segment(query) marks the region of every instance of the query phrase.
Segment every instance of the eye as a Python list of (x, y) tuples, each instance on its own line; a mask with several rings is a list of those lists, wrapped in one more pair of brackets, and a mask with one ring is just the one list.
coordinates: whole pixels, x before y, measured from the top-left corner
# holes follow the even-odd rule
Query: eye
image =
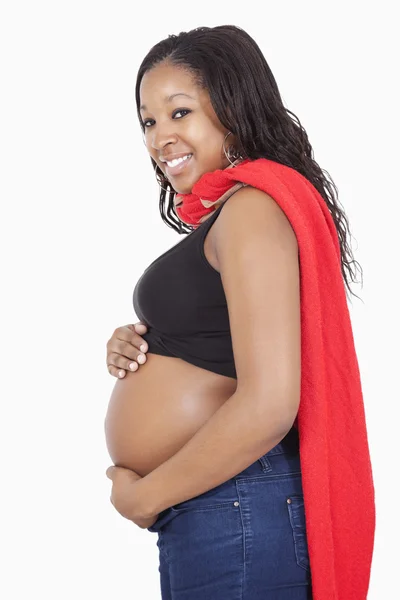
[[(174, 112), (172, 116), (174, 117), (177, 114), (182, 113), (190, 113), (191, 111), (187, 109), (179, 109), (175, 111)], [(154, 120), (150, 119), (146, 119), (148, 120), (143, 121), (143, 126), (146, 130), (147, 129), (151, 126), (146, 124), (152, 121), (154, 122)], [(179, 117), (179, 119), (181, 118), (183, 117)]]
[(143, 122), (143, 126), (144, 128), (148, 128), (147, 125), (147, 124), (149, 121), (150, 120), (146, 120), (144, 121)]
[(179, 109), (173, 113), (173, 116), (177, 114), (178, 113), (189, 113), (192, 111), (185, 109)]

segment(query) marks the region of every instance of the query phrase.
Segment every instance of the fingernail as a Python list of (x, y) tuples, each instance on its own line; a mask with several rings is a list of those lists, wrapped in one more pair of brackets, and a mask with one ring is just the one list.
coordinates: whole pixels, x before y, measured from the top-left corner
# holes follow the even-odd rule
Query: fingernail
[(118, 372), (118, 376), (122, 378), (123, 376), (124, 378), (125, 372), (122, 370), (121, 370)]
[(146, 347), (143, 343), (140, 347), (140, 349), (142, 352), (146, 352)]
[(133, 362), (129, 364), (129, 367), (131, 371), (133, 371), (137, 369), (137, 364), (134, 362)]
[(146, 360), (146, 356), (143, 354), (139, 354), (137, 357), (137, 361), (141, 364), (143, 364)]

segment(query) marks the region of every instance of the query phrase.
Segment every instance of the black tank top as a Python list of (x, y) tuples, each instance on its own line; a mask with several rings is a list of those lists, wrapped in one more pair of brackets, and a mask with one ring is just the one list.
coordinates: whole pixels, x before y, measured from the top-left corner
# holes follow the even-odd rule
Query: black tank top
[[(236, 374), (227, 305), (220, 274), (208, 261), (204, 252), (204, 241), (207, 233), (220, 213), (227, 199), (202, 223), (182, 240), (160, 256), (147, 267), (136, 284), (133, 294), (133, 305), (138, 318), (147, 325), (148, 331), (142, 336), (148, 344), (149, 352), (166, 356), (177, 357), (204, 369), (236, 379)], [(228, 197), (246, 184), (237, 183), (230, 191)]]

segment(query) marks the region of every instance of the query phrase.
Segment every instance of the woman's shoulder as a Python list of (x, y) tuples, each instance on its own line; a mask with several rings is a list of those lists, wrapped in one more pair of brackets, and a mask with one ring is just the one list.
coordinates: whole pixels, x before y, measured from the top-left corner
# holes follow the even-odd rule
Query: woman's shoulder
[(244, 236), (251, 235), (255, 236), (264, 234), (277, 237), (283, 244), (287, 238), (288, 243), (297, 245), (297, 238), (286, 214), (272, 196), (260, 189), (247, 185), (234, 193), (221, 207), (220, 214), (213, 227), (214, 246), (218, 254), (218, 246), (224, 243), (224, 238), (234, 236), (238, 244)]

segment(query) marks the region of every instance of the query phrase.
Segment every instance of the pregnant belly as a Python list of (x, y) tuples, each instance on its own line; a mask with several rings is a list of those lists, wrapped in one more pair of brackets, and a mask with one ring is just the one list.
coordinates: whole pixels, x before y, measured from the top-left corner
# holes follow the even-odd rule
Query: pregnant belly
[(140, 366), (137, 372), (128, 372), (124, 378), (116, 381), (110, 400), (105, 420), (105, 432), (108, 451), (114, 464), (131, 469), (143, 477), (156, 468), (177, 452), (234, 392), (237, 385), (236, 379), (217, 374), (203, 369), (177, 358), (158, 355), (148, 352), (146, 364)]

